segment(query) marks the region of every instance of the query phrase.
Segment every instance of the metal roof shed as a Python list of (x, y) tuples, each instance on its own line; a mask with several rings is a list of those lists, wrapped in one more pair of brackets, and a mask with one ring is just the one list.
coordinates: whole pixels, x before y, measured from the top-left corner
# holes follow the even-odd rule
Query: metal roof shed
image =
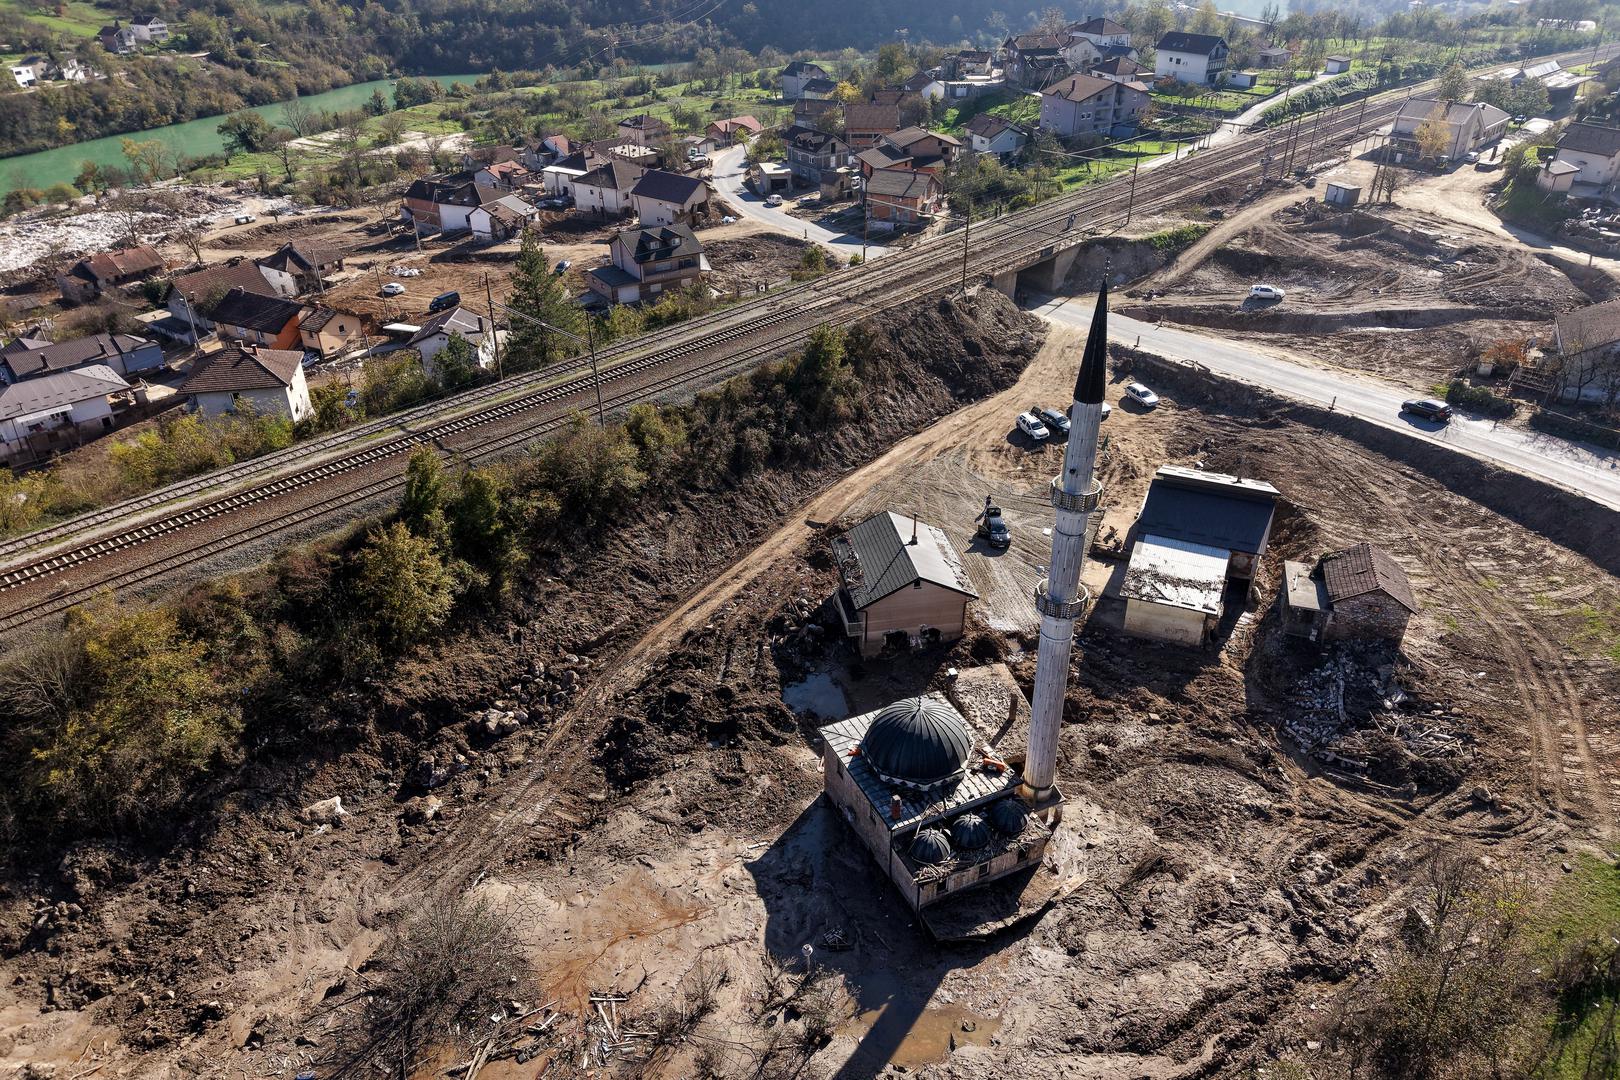
[(1267, 482), (1176, 466), (1159, 467), (1135, 524), (1137, 536), (1151, 535), (1226, 550), (1232, 554), (1228, 573), (1241, 578), (1252, 577), (1255, 565), (1265, 552), (1279, 491)]

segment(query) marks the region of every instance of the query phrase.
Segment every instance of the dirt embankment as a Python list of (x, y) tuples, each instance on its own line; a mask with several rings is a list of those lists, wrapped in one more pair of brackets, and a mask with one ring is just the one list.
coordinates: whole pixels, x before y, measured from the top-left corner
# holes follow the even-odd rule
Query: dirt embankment
[[(324, 991), (343, 983), (376, 945), (376, 927), (440, 884), (463, 886), (477, 871), (523, 855), (561, 855), (610, 810), (600, 793), (652, 771), (635, 763), (642, 749), (599, 740), (601, 714), (585, 688), (614, 669), (612, 659), (666, 609), (772, 531), (810, 494), (963, 402), (1009, 386), (1039, 348), (1045, 327), (993, 291), (940, 300), (852, 329), (850, 348), (863, 381), (859, 416), (824, 432), (814, 469), (785, 463), (713, 490), (642, 493), (636, 514), (582, 546), (535, 553), (528, 577), (508, 606), (404, 661), (390, 677), (340, 701), (305, 702), (307, 731), (295, 742), (261, 748), (197, 822), (178, 824), (162, 850), (92, 844), (15, 869), (0, 898), (0, 948), (15, 979), (0, 991), (0, 1063), (74, 1060), (86, 1029), (113, 1045), (100, 1061), (129, 1064), (146, 1077), (231, 1075), (229, 1050), (245, 1044), (308, 1064), (321, 1056), (315, 1042), (293, 1043)], [(355, 816), (332, 832), (299, 821), (298, 808), (335, 794)], [(492, 740), (486, 711), (496, 705), (520, 731)], [(781, 709), (760, 706), (761, 730), (784, 728)], [(519, 818), (531, 823), (517, 851), (505, 830)], [(741, 701), (727, 729), (755, 726)]]

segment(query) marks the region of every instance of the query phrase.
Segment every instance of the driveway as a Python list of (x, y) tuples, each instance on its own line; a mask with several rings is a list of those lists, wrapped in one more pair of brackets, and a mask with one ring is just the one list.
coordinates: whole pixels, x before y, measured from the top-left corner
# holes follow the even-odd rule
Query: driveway
[[(1298, 363), (1276, 353), (1191, 332), (1160, 327), (1118, 315), (1110, 315), (1110, 337), (1169, 358), (1199, 363), (1213, 372), (1268, 389), (1310, 404), (1326, 406), (1413, 438), (1437, 442), (1455, 450), (1581, 494), (1609, 508), (1620, 510), (1620, 454), (1486, 420), (1457, 417), (1447, 426), (1400, 415), (1399, 408), (1410, 392), (1347, 373)], [(1035, 314), (1052, 321), (1085, 329), (1090, 324), (1092, 297), (1049, 299), (1033, 309)]]
[[(832, 250), (845, 263), (851, 254), (860, 254), (864, 245), (859, 231), (838, 231), (795, 217), (781, 209), (766, 206), (763, 199), (746, 187), (745, 147), (733, 146), (716, 155), (712, 178), (715, 188), (736, 210), (741, 217), (754, 221), (776, 232), (815, 241)], [(867, 246), (867, 258), (884, 256), (891, 249), (875, 243)]]

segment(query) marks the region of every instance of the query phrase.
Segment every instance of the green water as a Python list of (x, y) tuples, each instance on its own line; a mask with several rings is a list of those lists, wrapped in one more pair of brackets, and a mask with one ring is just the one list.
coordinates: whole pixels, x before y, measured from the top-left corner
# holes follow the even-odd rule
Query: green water
[[(121, 152), (122, 139), (160, 140), (184, 155), (195, 157), (222, 152), (224, 142), (216, 130), (223, 117), (216, 116), (161, 127), (122, 136), (110, 136), (50, 150), (0, 159), (0, 194), (21, 187), (44, 188), (58, 182), (72, 182), (85, 160), (123, 168), (127, 163)], [(313, 109), (335, 111), (359, 108), (369, 100), (374, 89), (381, 89), (392, 102), (392, 80), (380, 80), (356, 84), (300, 99)], [(280, 119), (285, 102), (252, 108), (275, 124)], [(470, 74), (432, 77), (443, 85), (474, 82), (480, 75)]]

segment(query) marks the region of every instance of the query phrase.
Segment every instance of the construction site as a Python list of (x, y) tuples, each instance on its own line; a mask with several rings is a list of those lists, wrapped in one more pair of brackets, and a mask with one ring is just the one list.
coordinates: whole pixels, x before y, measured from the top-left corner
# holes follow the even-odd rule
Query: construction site
[[(735, 484), (646, 492), (588, 544), (537, 544), (508, 594), (329, 702), (288, 697), (301, 724), (255, 745), (199, 812), (144, 845), (95, 838), (65, 846), (0, 890), (0, 1064), (20, 1078), (394, 1076), (500, 1080), (584, 1077), (1022, 1078), (1376, 1075), (1343, 1034), (1348, 992), (1372, 982), (1424, 925), (1437, 854), (1511, 872), (1538, 895), (1587, 873), (1608, 889), (1620, 851), (1620, 566), (1609, 505), (1428, 439), (1157, 354), (1107, 319), (1172, 324), (1418, 394), (1468, 368), (1495, 340), (1545, 336), (1552, 316), (1616, 295), (1614, 269), (1514, 244), (1415, 182), (1391, 205), (1330, 210), (1299, 184), (1227, 187), (1216, 158), (1191, 196), (1166, 194), (1116, 235), (1086, 240), (1057, 291), (1082, 319), (1037, 318), (989, 283), (995, 264), (927, 271), (914, 251), (802, 290), (803, 306), (699, 328), (767, 353), (796, 321), (878, 280), (849, 338), (863, 359), (859, 410)], [(423, 1047), (377, 1025), (402, 1000), (400, 927), (457, 927), (465, 948), (413, 993), (478, 981), (482, 1014)], [(1155, 499), (1178, 484), (1264, 495), (1259, 541), (1167, 538), (1168, 571), (1144, 558)], [(1397, 634), (1300, 634), (1289, 605), (1340, 602), (1326, 564), (1368, 545), (1400, 610)], [(736, 296), (791, 275), (806, 244), (744, 223), (706, 233), (718, 280)], [(424, 415), (385, 437), (431, 439), (472, 461), (541, 430), (530, 410), (585, 392), (536, 379), (478, 437)], [(259, 571), (263, 547), (219, 564), (225, 528), (201, 524), (190, 568), (293, 580), (329, 553), (317, 546)], [(652, 366), (690, 346), (673, 336), (623, 362), (608, 409), (685, 392)], [(376, 258), (424, 268), (421, 291), (482, 291), (486, 259), (390, 250)], [(1175, 552), (1211, 561), (1185, 643), (1154, 633), (1138, 612), (1200, 592), (1177, 576)], [(231, 239), (245, 253), (337, 229), (372, 235), (380, 226), (354, 215)], [(327, 503), (394, 497), (378, 441)], [(97, 589), (95, 552), (78, 578), (29, 586), (38, 621)], [(1157, 255), (1149, 237), (1187, 219), (1210, 227), (1184, 251)], [(387, 314), (361, 258), (347, 298)], [(909, 621), (874, 627), (890, 598), (935, 606)], [(1050, 235), (1011, 222), (1006, 235), (1050, 259)], [(1368, 163), (1352, 153), (1322, 175), (1359, 178)], [(1245, 300), (1256, 281), (1287, 291), (1281, 304)], [(1055, 431), (1038, 438), (1016, 418), (1038, 411)], [(736, 361), (705, 358), (701, 375), (733, 374)], [(150, 578), (180, 554), (156, 547)], [(295, 517), (266, 495), (256, 513)], [(505, 929), (470, 941), (479, 919)]]

